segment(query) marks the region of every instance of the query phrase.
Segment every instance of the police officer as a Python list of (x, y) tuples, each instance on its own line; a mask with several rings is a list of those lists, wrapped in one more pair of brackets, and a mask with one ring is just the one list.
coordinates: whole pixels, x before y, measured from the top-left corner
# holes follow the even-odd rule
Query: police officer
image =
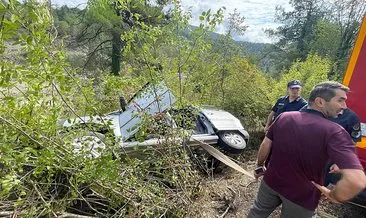
[(287, 96), (283, 96), (278, 99), (276, 103), (272, 108), (270, 113), (268, 117), (264, 128), (264, 132), (268, 131), (270, 125), (277, 116), (282, 113), (288, 111), (298, 111), (306, 105), (307, 105), (307, 101), (303, 98), (300, 95), (302, 86), (300, 81), (298, 80), (293, 80), (287, 83), (287, 90), (288, 94)]
[[(337, 123), (343, 127), (349, 134), (354, 142), (360, 142), (361, 140), (361, 128), (360, 119), (358, 115), (350, 109), (346, 107), (345, 111), (344, 109), (340, 115), (336, 118), (331, 118), (330, 120)], [(327, 165), (326, 170), (325, 185), (327, 185), (330, 183), (335, 184), (340, 180), (339, 169), (337, 165), (333, 164), (329, 161)]]
[(361, 130), (360, 119), (358, 115), (350, 109), (348, 108), (344, 110), (343, 111), (337, 118), (335, 118), (329, 119), (337, 123), (343, 127), (350, 135), (352, 138), (354, 142), (360, 142), (361, 140)]
[[(302, 86), (300, 81), (298, 80), (293, 80), (287, 83), (287, 89), (288, 95), (286, 96), (281, 96), (273, 107), (267, 119), (266, 126), (265, 124), (264, 130), (265, 134), (267, 132), (271, 124), (276, 118), (278, 115), (284, 112), (289, 111), (298, 111), (307, 105), (307, 101), (303, 98), (300, 95)], [(271, 150), (265, 162), (265, 167), (267, 167), (269, 163), (271, 156), (272, 153)]]

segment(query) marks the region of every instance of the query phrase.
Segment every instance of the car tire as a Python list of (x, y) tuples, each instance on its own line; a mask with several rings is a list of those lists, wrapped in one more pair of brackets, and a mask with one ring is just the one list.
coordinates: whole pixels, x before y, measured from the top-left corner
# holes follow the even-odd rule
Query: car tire
[(225, 152), (229, 153), (230, 154), (241, 154), (245, 148), (246, 146), (246, 142), (243, 136), (237, 131), (221, 131), (217, 133), (219, 137), (218, 144), (219, 148)]

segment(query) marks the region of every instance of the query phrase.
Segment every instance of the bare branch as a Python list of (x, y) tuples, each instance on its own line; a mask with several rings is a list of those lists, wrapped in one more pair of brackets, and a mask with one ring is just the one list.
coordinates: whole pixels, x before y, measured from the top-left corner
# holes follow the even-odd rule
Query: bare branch
[(94, 216), (87, 216), (81, 215), (70, 213), (63, 213), (60, 215), (56, 217), (59, 218), (98, 218)]

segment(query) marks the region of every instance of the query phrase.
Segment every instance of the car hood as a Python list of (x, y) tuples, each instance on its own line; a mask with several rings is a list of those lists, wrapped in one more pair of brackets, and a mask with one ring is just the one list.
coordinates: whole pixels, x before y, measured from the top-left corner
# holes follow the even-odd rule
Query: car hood
[(230, 113), (229, 112), (217, 109), (202, 109), (201, 112), (211, 123), (217, 130), (243, 130), (244, 128), (241, 123), (240, 120), (235, 117)]

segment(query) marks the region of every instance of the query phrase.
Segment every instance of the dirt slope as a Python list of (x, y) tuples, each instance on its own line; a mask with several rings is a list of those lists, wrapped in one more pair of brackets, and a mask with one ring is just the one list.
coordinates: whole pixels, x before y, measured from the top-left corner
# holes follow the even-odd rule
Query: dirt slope
[[(221, 218), (242, 218), (246, 217), (258, 190), (259, 183), (235, 171), (226, 168), (222, 173), (213, 175), (207, 178), (201, 186), (201, 193), (192, 206), (192, 208), (196, 208), (190, 216), (190, 217)], [(361, 208), (346, 204), (345, 205), (333, 204), (326, 200), (322, 199), (321, 203), (318, 208), (318, 217), (328, 218), (331, 217), (364, 218), (366, 217), (366, 210)], [(243, 168), (251, 172), (255, 169), (256, 151), (248, 151), (241, 165)], [(279, 211), (278, 208), (270, 217), (279, 217)]]

